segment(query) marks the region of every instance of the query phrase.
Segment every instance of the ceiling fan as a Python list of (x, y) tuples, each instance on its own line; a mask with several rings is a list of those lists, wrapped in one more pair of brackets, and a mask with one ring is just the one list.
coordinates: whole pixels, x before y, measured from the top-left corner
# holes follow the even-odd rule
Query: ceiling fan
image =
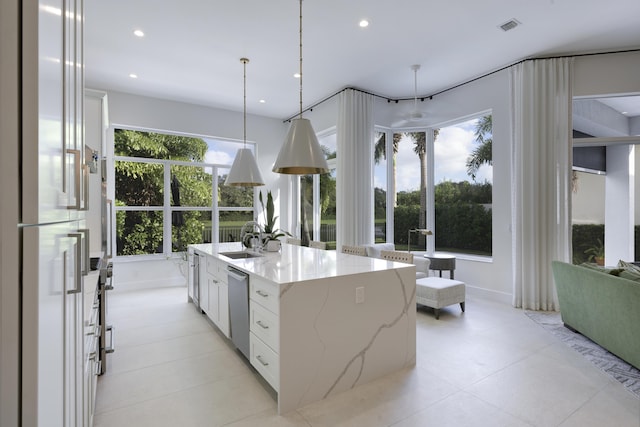
[(401, 127), (409, 125), (417, 125), (423, 120), (427, 118), (427, 113), (418, 109), (417, 84), (417, 72), (421, 66), (417, 64), (410, 66), (414, 73), (414, 104), (412, 110), (406, 112), (401, 115), (401, 120), (392, 123), (392, 127)]

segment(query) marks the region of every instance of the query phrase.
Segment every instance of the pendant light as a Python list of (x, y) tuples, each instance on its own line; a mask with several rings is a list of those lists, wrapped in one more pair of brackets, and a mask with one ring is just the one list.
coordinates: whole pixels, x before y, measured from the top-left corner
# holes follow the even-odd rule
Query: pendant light
[(300, 0), (300, 40), (299, 65), (300, 93), (299, 97), (300, 108), (300, 112), (299, 116), (291, 121), (291, 126), (287, 136), (274, 165), (273, 172), (285, 174), (297, 174), (299, 175), (329, 173), (329, 168), (324, 154), (321, 148), (315, 133), (309, 120), (302, 118), (303, 109), (302, 94), (302, 0)]
[(228, 185), (245, 187), (260, 186), (265, 184), (251, 150), (246, 147), (246, 121), (247, 117), (246, 108), (246, 65), (250, 60), (246, 58), (239, 59), (243, 63), (244, 73), (244, 108), (243, 112), (244, 122), (244, 127), (243, 138), (244, 144), (243, 148), (239, 149), (224, 184)]

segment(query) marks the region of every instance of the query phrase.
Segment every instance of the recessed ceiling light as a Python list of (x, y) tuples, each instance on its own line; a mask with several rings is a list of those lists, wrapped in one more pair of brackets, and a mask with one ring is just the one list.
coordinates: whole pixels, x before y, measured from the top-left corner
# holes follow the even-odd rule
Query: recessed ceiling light
[(628, 112), (626, 111), (622, 111), (622, 113), (620, 114), (627, 115), (628, 115)]
[(364, 19), (360, 21), (359, 24), (360, 27), (364, 28), (369, 26), (369, 21), (365, 19)]
[(135, 36), (140, 37), (144, 37), (144, 35), (145, 35), (143, 31), (138, 29), (133, 32)]
[(129, 77), (133, 79), (137, 79), (139, 77), (136, 74), (132, 73), (131, 74), (130, 72)]
[(259, 103), (263, 104), (267, 102), (265, 101), (267, 100), (261, 99), (260, 98)]
[(296, 73), (292, 76), (295, 78), (299, 78), (301, 77), (300, 73)]

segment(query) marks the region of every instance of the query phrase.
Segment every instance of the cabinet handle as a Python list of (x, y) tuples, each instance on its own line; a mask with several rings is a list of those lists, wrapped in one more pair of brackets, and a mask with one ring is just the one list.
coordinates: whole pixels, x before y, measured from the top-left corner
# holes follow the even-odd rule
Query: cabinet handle
[(261, 290), (257, 290), (256, 293), (260, 296), (266, 298), (270, 295), (269, 294), (264, 292)]
[(257, 355), (256, 358), (262, 365), (266, 367), (267, 365), (268, 367), (269, 363), (263, 360), (264, 359), (260, 356), (262, 355)]
[(110, 332), (110, 344), (105, 350), (106, 353), (113, 353), (115, 350), (115, 348), (114, 327), (111, 325), (109, 325), (105, 327), (106, 332)]
[(66, 206), (68, 210), (81, 210), (80, 201), (80, 182), (81, 160), (81, 154), (80, 150), (68, 149), (65, 152), (73, 154), (74, 158), (74, 188), (75, 204)]
[(114, 227), (113, 214), (113, 202), (110, 198), (106, 200), (106, 205), (108, 209), (108, 218), (107, 223), (109, 226), (108, 232), (109, 234), (108, 238), (107, 247), (109, 248), (109, 252), (107, 256), (107, 260), (113, 258), (113, 231)]
[(76, 254), (75, 265), (76, 269), (75, 280), (75, 288), (67, 291), (67, 295), (68, 294), (82, 293), (82, 270), (81, 266), (82, 262), (82, 233), (69, 233), (67, 237), (74, 237), (77, 239), (76, 246)]
[(90, 174), (89, 167), (88, 165), (84, 165), (82, 166), (84, 181), (84, 206), (80, 210), (84, 211), (88, 211), (89, 209), (89, 193), (90, 195), (89, 186), (89, 178)]
[(264, 329), (269, 329), (269, 326), (264, 324), (261, 320), (259, 320), (255, 323)]
[(88, 273), (90, 262), (90, 255), (89, 251), (90, 241), (90, 230), (88, 229), (78, 229), (79, 233), (84, 233), (85, 239), (84, 269), (82, 271), (82, 275), (84, 276), (88, 275)]

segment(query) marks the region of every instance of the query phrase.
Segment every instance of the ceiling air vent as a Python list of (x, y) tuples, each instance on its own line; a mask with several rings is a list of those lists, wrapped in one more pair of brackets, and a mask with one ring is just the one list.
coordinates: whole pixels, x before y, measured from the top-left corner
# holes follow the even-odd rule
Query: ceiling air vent
[(504, 23), (499, 26), (504, 32), (511, 30), (515, 28), (522, 23), (519, 22), (519, 21), (514, 18)]

